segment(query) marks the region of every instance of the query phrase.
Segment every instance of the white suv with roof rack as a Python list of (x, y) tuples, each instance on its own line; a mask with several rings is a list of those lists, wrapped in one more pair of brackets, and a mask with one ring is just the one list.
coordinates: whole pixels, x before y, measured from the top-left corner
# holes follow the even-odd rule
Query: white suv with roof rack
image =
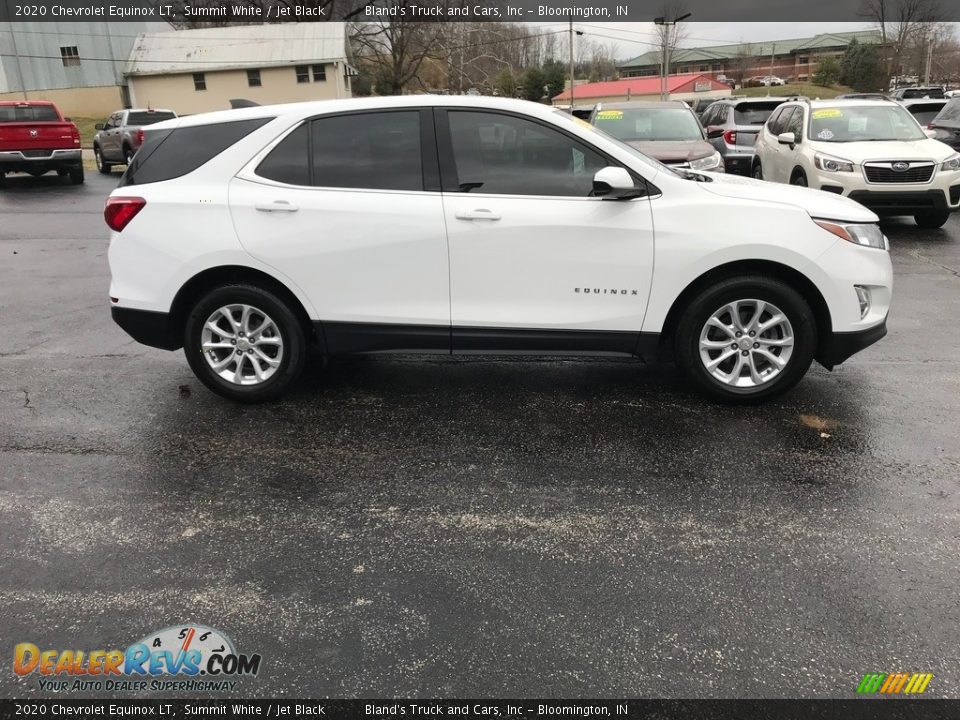
[(667, 166), (557, 109), (523, 101), (476, 97), (402, 96), (257, 107), (188, 117), (153, 125), (104, 209), (110, 229), (111, 303), (114, 321), (143, 344), (170, 350), (181, 348), (199, 380), (218, 393), (245, 403), (276, 398), (291, 387), (304, 368), (310, 348), (327, 355), (381, 352), (591, 354), (673, 358), (695, 384), (717, 399), (748, 402), (774, 397), (798, 383), (814, 358), (830, 369), (884, 336), (892, 289), (892, 267), (875, 214), (853, 201), (811, 191)]
[(960, 208), (960, 155), (948, 145), (934, 139), (901, 104), (882, 100), (799, 100), (784, 103), (771, 114), (756, 140), (752, 174), (755, 178), (815, 188), (852, 198), (882, 216), (913, 216), (920, 227), (939, 228), (945, 224), (951, 213)]

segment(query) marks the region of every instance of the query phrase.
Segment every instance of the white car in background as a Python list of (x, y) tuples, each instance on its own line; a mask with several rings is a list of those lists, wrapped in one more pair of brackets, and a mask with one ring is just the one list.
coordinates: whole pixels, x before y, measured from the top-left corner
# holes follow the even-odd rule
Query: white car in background
[(523, 101), (474, 97), (405, 96), (289, 104), (191, 116), (153, 126), (104, 210), (110, 229), (111, 303), (114, 320), (141, 343), (170, 350), (181, 348), (198, 378), (217, 393), (244, 403), (276, 398), (289, 389), (303, 370), (309, 346), (328, 355), (380, 352), (587, 354), (673, 358), (698, 387), (717, 399), (754, 402), (786, 391), (802, 378), (814, 358), (830, 368), (884, 336), (893, 280), (887, 244), (872, 212), (847, 199), (806, 190), (668, 167), (557, 109)]
[(769, 117), (756, 142), (752, 174), (754, 178), (815, 188), (854, 199), (882, 216), (913, 216), (918, 225), (925, 228), (941, 228), (960, 206), (960, 155), (946, 144), (931, 138), (910, 113), (899, 103), (882, 100), (798, 100), (784, 103)]

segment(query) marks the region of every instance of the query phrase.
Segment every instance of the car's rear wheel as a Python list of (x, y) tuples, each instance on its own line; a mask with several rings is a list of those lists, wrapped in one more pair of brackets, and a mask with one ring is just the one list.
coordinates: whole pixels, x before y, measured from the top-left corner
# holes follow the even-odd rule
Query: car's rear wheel
[(755, 179), (759, 180), (763, 180), (763, 173), (761, 164), (759, 161), (755, 161), (752, 167), (751, 176)]
[(724, 280), (701, 291), (689, 305), (679, 321), (674, 338), (676, 359), (679, 367), (701, 390), (717, 400), (738, 403), (755, 402), (781, 394), (794, 386), (806, 374), (815, 353), (817, 333), (814, 315), (805, 300), (790, 286), (778, 279), (764, 276), (749, 276)]
[(75, 185), (83, 184), (84, 180), (84, 169), (81, 167), (77, 168), (74, 168), (69, 171), (69, 175), (71, 183)]
[(920, 227), (926, 229), (936, 229), (941, 228), (948, 220), (951, 214), (947, 211), (931, 212), (916, 214), (914, 217), (916, 224)]
[(112, 166), (104, 160), (102, 153), (99, 147), (95, 145), (94, 149), (94, 153), (97, 169), (102, 174), (111, 174)]
[(130, 147), (126, 146), (124, 148), (124, 156), (125, 162), (128, 166), (132, 161), (133, 157), (135, 153)]
[(218, 394), (238, 402), (253, 403), (276, 399), (288, 391), (302, 373), (306, 360), (306, 336), (302, 325), (293, 309), (275, 294), (257, 286), (240, 284), (218, 287), (202, 297), (191, 310), (185, 326), (184, 351), (192, 370), (205, 385)]

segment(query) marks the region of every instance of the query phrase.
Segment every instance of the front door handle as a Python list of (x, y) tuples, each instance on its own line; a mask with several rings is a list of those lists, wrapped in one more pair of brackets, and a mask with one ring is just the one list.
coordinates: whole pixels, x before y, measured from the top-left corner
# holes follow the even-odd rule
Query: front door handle
[(501, 215), (485, 208), (480, 208), (468, 211), (459, 211), (455, 213), (455, 218), (463, 220), (486, 220), (495, 221), (501, 219)]
[(255, 203), (255, 209), (264, 212), (295, 212), (299, 210), (298, 206), (285, 200), (277, 200), (267, 203)]

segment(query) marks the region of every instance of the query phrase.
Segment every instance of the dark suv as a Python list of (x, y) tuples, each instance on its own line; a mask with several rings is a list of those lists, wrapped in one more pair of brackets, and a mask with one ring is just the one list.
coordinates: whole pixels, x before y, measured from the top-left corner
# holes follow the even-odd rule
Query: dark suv
[(938, 115), (929, 123), (928, 127), (936, 132), (935, 138), (960, 152), (960, 98), (953, 98), (946, 104)]
[(758, 133), (774, 109), (787, 100), (786, 96), (738, 99), (720, 100), (710, 105), (701, 116), (701, 123), (706, 129), (708, 139), (722, 156), (726, 173), (750, 176), (755, 143)]

